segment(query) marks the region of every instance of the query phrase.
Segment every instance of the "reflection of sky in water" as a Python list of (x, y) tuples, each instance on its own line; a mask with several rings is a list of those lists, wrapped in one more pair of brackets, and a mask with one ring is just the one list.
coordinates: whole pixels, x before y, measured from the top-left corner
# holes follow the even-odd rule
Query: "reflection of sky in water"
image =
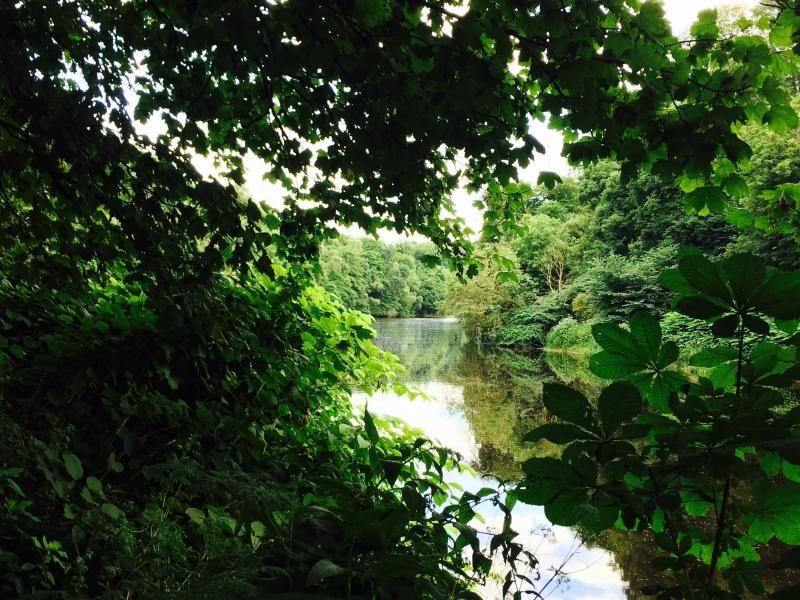
[[(559, 583), (554, 580), (543, 592), (544, 597), (577, 600), (610, 600), (625, 599), (624, 584), (610, 554), (602, 550), (583, 547), (569, 528), (551, 525), (546, 518), (542, 507), (518, 503), (514, 509), (512, 526), (520, 535), (517, 539), (535, 554), (540, 563), (541, 578), (537, 585), (539, 590), (561, 564), (570, 557), (562, 572), (567, 573), (567, 581)], [(439, 382), (411, 383), (432, 398), (412, 400), (389, 393), (373, 394), (368, 400), (370, 411), (376, 414), (396, 417), (424, 432), (427, 437), (461, 454), (467, 462), (473, 462), (477, 456), (477, 445), (468, 420), (463, 411), (463, 392), (462, 387)], [(447, 480), (461, 485), (464, 489), (476, 491), (485, 485), (491, 486), (492, 482), (465, 472), (450, 472)], [(482, 505), (480, 511), (488, 527), (499, 530), (502, 525), (502, 513), (495, 507)], [(501, 598), (502, 584), (490, 581), (482, 592), (487, 599)], [(353, 397), (355, 405), (362, 406), (367, 398), (363, 393)], [(499, 564), (495, 571), (505, 573)], [(420, 346), (419, 351), (424, 352), (425, 348)]]

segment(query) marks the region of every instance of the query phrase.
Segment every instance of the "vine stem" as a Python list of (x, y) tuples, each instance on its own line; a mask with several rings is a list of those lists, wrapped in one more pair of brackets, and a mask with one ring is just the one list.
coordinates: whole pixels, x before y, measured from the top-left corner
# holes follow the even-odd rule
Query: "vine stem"
[[(720, 511), (718, 518), (712, 557), (707, 576), (706, 589), (706, 596), (709, 600), (712, 595), (712, 588), (717, 566), (721, 553), (722, 539), (724, 530), (726, 513), (727, 506), (729, 502), (731, 484), (733, 472), (733, 454), (736, 450), (733, 449), (731, 455), (721, 501)], [(743, 362), (744, 328), (743, 320), (740, 317), (740, 322), (738, 330), (738, 349), (735, 398), (738, 404), (741, 394), (741, 379)]]

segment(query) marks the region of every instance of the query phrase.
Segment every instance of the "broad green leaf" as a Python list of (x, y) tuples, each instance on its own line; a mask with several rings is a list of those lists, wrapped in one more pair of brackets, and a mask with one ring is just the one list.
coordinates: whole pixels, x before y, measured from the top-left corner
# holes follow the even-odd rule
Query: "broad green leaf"
[(659, 283), (666, 288), (681, 294), (689, 294), (695, 291), (678, 268), (670, 268), (670, 269), (666, 269), (659, 275)]
[(725, 259), (723, 266), (726, 278), (729, 284), (734, 299), (739, 307), (746, 305), (749, 299), (764, 281), (766, 272), (764, 261), (750, 254), (737, 254)]
[(346, 573), (348, 570), (334, 563), (328, 559), (322, 559), (313, 565), (308, 574), (306, 584), (309, 587), (313, 587), (318, 585), (326, 579)]
[(205, 522), (206, 516), (205, 512), (199, 509), (190, 507), (184, 511), (187, 516), (195, 523), (202, 526)]
[(717, 186), (709, 186), (696, 189), (685, 196), (685, 201), (688, 206), (702, 215), (710, 213), (720, 213), (724, 212), (727, 202), (728, 197), (722, 189)]
[(725, 313), (727, 310), (726, 308), (701, 296), (689, 296), (680, 299), (676, 306), (680, 312), (690, 317), (697, 319), (709, 319)]
[(630, 332), (626, 331), (614, 323), (597, 323), (592, 326), (592, 333), (595, 340), (603, 349), (609, 352), (637, 359), (641, 358), (634, 339)]
[(662, 346), (659, 353), (657, 364), (658, 369), (664, 369), (675, 362), (679, 357), (679, 347), (672, 341), (667, 341)]
[(769, 323), (759, 317), (748, 314), (742, 317), (742, 323), (746, 328), (754, 333), (761, 335), (768, 335), (770, 328)]
[(592, 416), (591, 408), (585, 396), (579, 392), (561, 384), (551, 383), (544, 383), (543, 388), (543, 402), (549, 413), (567, 422), (592, 430), (596, 429), (596, 425)]
[(68, 452), (64, 452), (62, 455), (64, 465), (71, 478), (76, 480), (82, 478), (84, 471), (80, 460), (74, 453)]
[(736, 362), (728, 362), (720, 365), (714, 368), (709, 375), (709, 378), (716, 389), (723, 389), (723, 390), (731, 388), (736, 383), (736, 375), (738, 367)]
[(716, 337), (725, 338), (735, 337), (734, 336), (739, 326), (739, 319), (738, 315), (727, 315), (715, 321), (712, 326), (712, 332)]
[(641, 313), (637, 313), (632, 316), (629, 321), (630, 333), (637, 345), (641, 350), (643, 355), (643, 359), (653, 363), (657, 362), (661, 345), (662, 332), (659, 323), (655, 318)]
[(689, 284), (693, 289), (722, 300), (725, 305), (730, 301), (730, 295), (722, 276), (720, 267), (701, 255), (684, 256), (679, 262), (679, 269)]
[(101, 510), (106, 514), (113, 519), (117, 520), (121, 518), (123, 514), (121, 510), (113, 504), (109, 503), (105, 503), (101, 505)]
[(557, 173), (548, 171), (543, 171), (539, 173), (537, 180), (537, 184), (542, 185), (546, 187), (551, 189), (555, 187), (555, 185), (562, 182), (562, 179)]
[(749, 523), (749, 534), (758, 542), (767, 543), (773, 536), (790, 545), (800, 545), (800, 485), (790, 482), (785, 482), (774, 486), (762, 480), (753, 485), (753, 497), (755, 504), (751, 508), (745, 520)]
[(588, 502), (588, 495), (585, 488), (568, 488), (563, 490), (554, 498), (544, 505), (545, 509), (545, 515), (552, 524), (569, 527), (577, 524), (585, 513)]
[(762, 120), (773, 132), (780, 134), (784, 133), (798, 126), (798, 118), (797, 114), (790, 106), (784, 105), (773, 105), (770, 109), (764, 116)]
[(773, 270), (769, 275), (766, 282), (752, 298), (752, 303), (756, 309), (776, 319), (789, 320), (800, 318), (800, 271), (788, 273)]
[(738, 356), (738, 352), (736, 348), (725, 346), (719, 346), (708, 348), (694, 354), (690, 359), (690, 366), (710, 368), (726, 362), (737, 360)]
[(378, 443), (379, 439), (379, 435), (373, 419), (370, 413), (365, 409), (364, 415), (364, 419), (365, 429), (367, 436), (369, 440), (373, 445)]
[(591, 356), (589, 362), (589, 368), (592, 373), (599, 377), (606, 379), (617, 379), (624, 378), (639, 372), (647, 368), (647, 365), (637, 358), (629, 358), (608, 352), (602, 351)]
[(619, 425), (626, 421), (634, 419), (641, 411), (643, 403), (639, 392), (631, 383), (621, 382), (615, 382), (602, 390), (598, 399), (598, 408), (601, 418), (605, 434), (609, 436), (615, 432)]

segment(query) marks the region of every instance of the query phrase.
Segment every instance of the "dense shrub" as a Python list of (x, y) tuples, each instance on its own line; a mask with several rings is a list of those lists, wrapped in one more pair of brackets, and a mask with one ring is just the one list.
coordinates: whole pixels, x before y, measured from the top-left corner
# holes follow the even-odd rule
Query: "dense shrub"
[(557, 349), (580, 352), (592, 352), (597, 350), (598, 348), (592, 336), (591, 323), (587, 322), (580, 322), (571, 317), (566, 317), (557, 323), (548, 333), (546, 339), (546, 348), (549, 350)]

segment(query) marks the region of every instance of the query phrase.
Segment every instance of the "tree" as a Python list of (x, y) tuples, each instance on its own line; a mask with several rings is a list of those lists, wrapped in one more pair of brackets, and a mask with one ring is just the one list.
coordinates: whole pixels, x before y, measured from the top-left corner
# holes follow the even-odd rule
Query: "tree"
[[(354, 422), (347, 395), (355, 387), (380, 387), (391, 376), (393, 361), (369, 343), (372, 333), (363, 316), (347, 311), (310, 281), (320, 243), (336, 235), (336, 225), (356, 224), (372, 234), (381, 226), (427, 235), (466, 274), (476, 271), (458, 221), (446, 218), (452, 193), (463, 177), (488, 194), (487, 239), (514, 228), (525, 191), (513, 180), (541, 146), (528, 130), (529, 120), (546, 116), (569, 137), (564, 152), (574, 164), (615, 157), (627, 179), (639, 168), (679, 181), (693, 211), (718, 211), (743, 187), (736, 173), (752, 152), (740, 135), (745, 121), (763, 122), (778, 132), (798, 122), (781, 77), (795, 70), (796, 5), (776, 0), (769, 42), (753, 36), (719, 37), (714, 12), (704, 12), (687, 42), (673, 38), (657, 2), (544, 0), (523, 10), (517, 2), (474, 0), (458, 15), (441, 2), (422, 0), (164, 2), (160, 0), (2, 2), (0, 6), (0, 284), (0, 424), (7, 443), (1, 450), (2, 526), (2, 594), (143, 595), (309, 594), (470, 597), (471, 580), (487, 575), (490, 563), (470, 522), (478, 503), (495, 502), (509, 514), (499, 492), (457, 495), (446, 490), (441, 474), (454, 457), (368, 415)], [(278, 212), (240, 195), (247, 156), (265, 162), (269, 178), (286, 187), (285, 208)], [(525, 556), (507, 522), (490, 543), (515, 565)], [(218, 161), (219, 177), (201, 177), (191, 161), (197, 155)], [(391, 292), (413, 304), (402, 283), (408, 262), (392, 276)], [(164, 132), (143, 136), (142, 122), (152, 119)]]

